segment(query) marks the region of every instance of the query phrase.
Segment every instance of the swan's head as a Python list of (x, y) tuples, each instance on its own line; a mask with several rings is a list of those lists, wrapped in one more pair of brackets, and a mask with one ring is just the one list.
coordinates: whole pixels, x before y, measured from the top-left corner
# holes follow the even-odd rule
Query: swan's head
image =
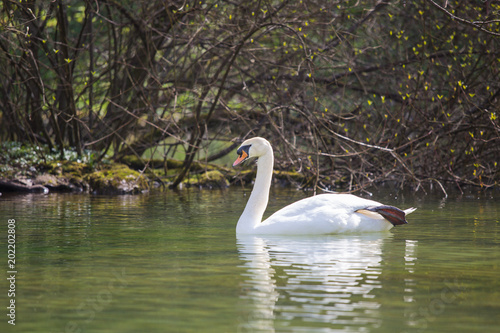
[(233, 167), (238, 165), (250, 158), (257, 158), (262, 156), (272, 150), (270, 143), (266, 139), (259, 137), (254, 137), (243, 142), (240, 146), (237, 151), (238, 157), (234, 163), (233, 162)]

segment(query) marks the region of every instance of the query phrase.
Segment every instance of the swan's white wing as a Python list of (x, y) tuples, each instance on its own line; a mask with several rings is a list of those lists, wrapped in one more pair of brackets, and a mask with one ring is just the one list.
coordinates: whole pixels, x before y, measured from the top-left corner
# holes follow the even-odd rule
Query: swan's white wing
[(358, 213), (355, 211), (377, 206), (382, 206), (377, 202), (357, 197), (353, 195), (341, 194), (324, 194), (300, 200), (276, 212), (255, 228), (256, 233), (298, 234), (338, 233), (347, 232), (385, 231), (390, 229), (393, 226), (385, 220), (381, 215), (374, 213), (370, 216)]

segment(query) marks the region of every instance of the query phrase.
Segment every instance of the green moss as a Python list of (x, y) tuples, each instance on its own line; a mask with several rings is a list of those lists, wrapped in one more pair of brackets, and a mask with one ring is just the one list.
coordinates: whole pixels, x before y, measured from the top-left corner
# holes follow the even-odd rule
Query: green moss
[(84, 176), (85, 179), (94, 193), (105, 194), (134, 194), (143, 192), (149, 189), (148, 182), (146, 178), (140, 173), (123, 164), (116, 164), (103, 166), (101, 170), (95, 171)]
[(276, 170), (272, 173), (276, 179), (284, 180), (288, 180), (288, 181), (292, 180), (297, 182), (301, 182), (305, 180), (305, 176), (295, 171), (280, 171)]
[(69, 174), (75, 177), (82, 178), (84, 174), (88, 173), (92, 171), (92, 167), (88, 164), (79, 162), (71, 161), (50, 161), (52, 162), (47, 162), (40, 164), (39, 169), (50, 174), (57, 175), (65, 175)]
[(194, 176), (187, 179), (182, 183), (192, 186), (196, 186), (206, 188), (224, 188), (229, 186), (229, 182), (226, 178), (221, 172), (216, 170), (211, 170), (213, 171), (208, 171), (203, 173), (199, 175)]

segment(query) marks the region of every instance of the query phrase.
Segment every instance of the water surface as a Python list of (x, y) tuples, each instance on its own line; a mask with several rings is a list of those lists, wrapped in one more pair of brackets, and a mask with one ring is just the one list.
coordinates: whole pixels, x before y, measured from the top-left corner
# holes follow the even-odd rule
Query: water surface
[[(341, 235), (278, 237), (235, 237), (235, 225), (248, 197), (249, 190), (232, 189), (224, 191), (181, 191), (132, 196), (102, 196), (62, 194), (15, 196), (0, 196), (1, 235), (7, 235), (7, 219), (16, 219), (16, 327), (7, 324), (8, 283), (0, 284), (3, 313), (0, 332), (380, 332), (496, 332), (500, 324), (500, 203), (494, 193), (471, 193), (443, 199), (441, 195), (384, 192), (371, 198), (403, 208), (414, 206), (419, 209), (408, 217), (410, 224), (394, 228), (390, 232), (359, 235)], [(308, 195), (298, 191), (273, 189), (269, 212)], [(2, 245), (5, 261), (7, 257), (6, 246)]]

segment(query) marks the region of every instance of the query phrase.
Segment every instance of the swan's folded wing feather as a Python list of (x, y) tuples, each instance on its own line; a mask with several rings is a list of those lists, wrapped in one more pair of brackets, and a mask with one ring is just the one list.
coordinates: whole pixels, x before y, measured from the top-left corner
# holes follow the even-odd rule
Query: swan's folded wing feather
[(406, 215), (404, 211), (398, 208), (392, 206), (384, 205), (379, 205), (381, 206), (368, 207), (364, 209), (356, 211), (359, 213), (367, 212), (371, 212), (379, 214), (388, 221), (395, 226), (398, 225), (406, 224), (408, 223), (405, 218)]

